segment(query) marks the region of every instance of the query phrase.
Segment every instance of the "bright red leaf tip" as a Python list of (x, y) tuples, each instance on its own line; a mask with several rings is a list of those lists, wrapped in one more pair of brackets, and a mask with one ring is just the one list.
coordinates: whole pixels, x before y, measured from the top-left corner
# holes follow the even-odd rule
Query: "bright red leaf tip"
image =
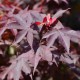
[(48, 26), (49, 26), (54, 22), (56, 21), (56, 18), (51, 18), (51, 15), (49, 14), (48, 13), (46, 17), (44, 17), (43, 22), (37, 22), (34, 24), (39, 25), (43, 24), (44, 26), (44, 24)]
[(49, 26), (52, 24), (52, 19), (50, 15), (51, 14), (47, 14), (47, 16), (43, 19), (43, 23)]
[(35, 22), (36, 25), (40, 25), (42, 23), (40, 22)]

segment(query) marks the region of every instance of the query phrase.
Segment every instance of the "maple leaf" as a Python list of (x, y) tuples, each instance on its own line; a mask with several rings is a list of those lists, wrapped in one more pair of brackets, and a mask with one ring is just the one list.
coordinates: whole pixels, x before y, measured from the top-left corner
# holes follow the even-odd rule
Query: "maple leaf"
[(63, 15), (63, 13), (65, 13), (69, 8), (65, 10), (60, 10), (57, 12), (51, 17), (50, 14), (49, 14), (44, 17), (42, 22), (40, 21), (41, 22), (37, 22), (35, 23), (39, 26), (40, 25), (44, 25), (44, 24), (48, 26), (49, 26), (57, 20), (57, 19)]
[[(12, 23), (8, 24), (8, 29), (21, 29), (22, 31), (19, 32), (19, 33), (18, 32), (16, 38), (15, 38), (15, 42), (13, 44), (16, 44), (19, 43), (25, 36), (27, 34), (27, 40), (28, 40), (28, 42), (32, 48), (32, 42), (33, 42), (33, 34), (37, 33), (37, 31), (33, 30), (30, 27), (33, 22), (33, 18), (34, 18), (34, 22), (35, 20), (42, 20), (42, 18), (41, 15), (37, 12), (36, 11), (28, 11), (27, 14), (23, 16), (20, 16), (20, 14), (17, 14), (17, 15), (13, 15), (13, 18), (15, 18), (16, 22), (12, 22)], [(39, 19), (38, 16), (40, 16)], [(29, 38), (32, 38), (32, 39), (29, 39)], [(30, 37), (31, 35), (32, 37)], [(36, 13), (36, 15), (35, 14)], [(26, 21), (28, 21), (26, 22)], [(26, 29), (24, 30), (24, 29)], [(25, 16), (25, 17), (24, 17)], [(24, 19), (25, 18), (25, 19)], [(14, 34), (15, 35), (15, 34)]]
[(79, 78), (80, 72), (80, 70), (78, 66), (76, 66), (76, 64), (79, 60), (80, 56), (76, 54), (72, 54), (72, 52), (69, 54), (65, 54), (64, 52), (64, 54), (60, 56), (60, 62), (61, 60), (64, 64), (65, 62), (71, 70), (72, 71), (74, 72), (75, 76), (77, 76), (77, 78)]
[(50, 26), (53, 22), (54, 21), (57, 19), (52, 19), (50, 16), (50, 14), (47, 14), (46, 18), (45, 16), (42, 22), (36, 22), (37, 25), (44, 25), (44, 24), (48, 26)]
[[(74, 42), (75, 42), (79, 43), (80, 39), (80, 37), (77, 35), (80, 34), (80, 32), (79, 32), (73, 30), (69, 30), (64, 28), (60, 29), (56, 29), (52, 28), (54, 29), (48, 32), (43, 35), (43, 38), (48, 38), (47, 45), (49, 47), (51, 47), (54, 43), (57, 38), (59, 39), (60, 45), (61, 43), (69, 54), (70, 44), (70, 40)], [(57, 25), (56, 23), (56, 27), (58, 27), (59, 26), (63, 26), (59, 24), (58, 26)]]
[(38, 34), (37, 31), (30, 28), (28, 28), (28, 29), (20, 31), (16, 37), (14, 42), (13, 45), (14, 45), (20, 42), (26, 35), (27, 33), (27, 40), (31, 48), (32, 48), (33, 40), (33, 34)]
[(28, 53), (23, 53), (22, 55), (18, 56), (19, 57), (13, 60), (11, 60), (11, 64), (12, 63), (10, 67), (6, 68), (6, 70), (0, 74), (0, 79), (3, 79), (1, 80), (5, 79), (6, 75), (8, 75), (8, 80), (12, 79), (17, 80), (19, 80), (21, 76), (21, 71), (23, 71), (26, 75), (30, 74), (31, 70), (29, 63), (31, 63), (27, 61), (31, 60), (34, 56), (33, 51), (29, 50), (31, 51), (26, 52)]
[(78, 61), (80, 56), (76, 54), (71, 54), (73, 53), (68, 54), (64, 53), (62, 56), (61, 54), (60, 61), (64, 62), (68, 64), (74, 64), (75, 65), (77, 61)]
[[(36, 52), (35, 57), (34, 64), (34, 68), (33, 73), (34, 73), (37, 67), (37, 65), (38, 65), (40, 60), (42, 59), (47, 61), (50, 62), (52, 61), (52, 55), (51, 51), (57, 50), (56, 49), (56, 47), (50, 48), (46, 47), (48, 46), (40, 45)], [(45, 51), (44, 52), (44, 50), (45, 50)]]
[(13, 16), (19, 24), (23, 27), (24, 27), (25, 30), (28, 26), (29, 28), (31, 24), (27, 24), (25, 20), (21, 18), (19, 14)]
[(8, 24), (7, 27), (9, 29), (16, 29), (17, 30), (18, 29), (23, 30), (21, 29), (26, 29), (20, 25), (20, 24), (16, 22), (12, 22)]
[(35, 10), (41, 12), (42, 6), (39, 5), (42, 5), (43, 1), (41, 0), (41, 1), (37, 3), (33, 6), (33, 10)]
[[(31, 16), (33, 17), (34, 23), (37, 22), (42, 22), (44, 17), (45, 16), (47, 15), (43, 14), (42, 14), (37, 11), (30, 11)], [(43, 17), (43, 15), (44, 15), (44, 16)]]
[(53, 15), (52, 18), (55, 19), (56, 17), (56, 19), (62, 16), (66, 11), (70, 9), (69, 7), (68, 9), (64, 10), (61, 9), (56, 12), (57, 13)]
[[(27, 38), (28, 42), (32, 48), (33, 39), (33, 34), (37, 33), (38, 32), (34, 30), (34, 31), (30, 28), (32, 21), (32, 17), (30, 17), (30, 13), (28, 13), (27, 16), (28, 16), (27, 19), (27, 24), (26, 21), (22, 16), (21, 18), (19, 14), (17, 15), (13, 15), (13, 19), (14, 17), (17, 22), (15, 22), (9, 23), (7, 27), (9, 27), (7, 28), (12, 30), (12, 33), (14, 29), (17, 31), (16, 29), (22, 29), (22, 31), (21, 31), (17, 33), (15, 33), (17, 34), (15, 40), (13, 44), (16, 44), (20, 42), (25, 36), (27, 33)], [(32, 38), (32, 39), (28, 39), (31, 38)], [(31, 35), (32, 37), (30, 37)], [(31, 20), (28, 20), (29, 19)], [(14, 34), (14, 35), (15, 35), (15, 34)]]
[[(59, 61), (66, 62), (64, 63), (70, 64), (74, 63), (74, 64), (78, 61), (79, 57), (80, 56), (76, 57), (78, 56), (72, 54), (68, 54), (70, 50), (70, 40), (79, 44), (80, 44), (80, 38), (79, 36), (80, 32), (78, 31), (71, 30), (66, 28), (62, 25), (60, 21), (53, 27), (52, 27), (51, 31), (49, 31), (42, 36), (42, 39), (46, 38), (47, 44), (48, 45), (41, 45), (41, 43), (39, 43), (39, 45), (38, 50), (37, 48), (35, 53), (33, 49), (33, 41), (35, 37), (36, 34), (38, 38), (39, 36), (38, 31), (33, 29), (35, 22), (38, 26), (42, 26), (38, 28), (40, 33), (41, 29), (45, 23), (45, 26), (50, 26), (52, 24), (68, 10), (69, 9), (64, 10), (60, 10), (55, 14), (51, 17), (51, 16), (49, 13), (48, 15), (40, 13), (39, 11), (33, 10), (28, 10), (28, 8), (27, 6), (24, 10), (21, 8), (17, 6), (19, 6), (24, 3), (24, 0), (23, 1), (17, 0), (15, 0), (14, 4), (5, 6), (6, 5), (1, 4), (0, 7), (1, 7), (0, 9), (4, 11), (6, 15), (6, 19), (4, 18), (5, 16), (2, 18), (0, 24), (5, 24), (5, 26), (1, 27), (0, 30), (0, 38), (6, 29), (10, 29), (15, 37), (15, 39), (13, 43), (10, 42), (6, 40), (5, 41), (1, 40), (0, 45), (6, 45), (4, 44), (11, 45), (18, 45), (18, 43), (22, 41), (22, 39), (26, 38), (27, 42), (28, 42), (30, 47), (31, 47), (31, 50), (25, 53), (21, 53), (21, 55), (18, 55), (18, 57), (14, 59), (12, 59), (12, 56), (9, 62), (11, 63), (11, 65), (3, 71), (4, 72), (0, 74), (0, 79), (4, 80), (7, 75), (7, 79), (10, 80), (10, 79), (19, 80), (22, 76), (21, 71), (22, 71), (27, 75), (31, 73), (31, 67), (34, 67), (34, 69), (33, 71), (34, 73), (38, 65), (40, 60), (45, 60), (49, 62), (49, 63), (53, 63), (53, 62), (57, 65), (58, 61), (57, 62), (56, 58), (60, 58)], [(66, 54), (60, 55), (57, 53), (58, 54), (53, 53), (55, 52), (56, 49), (53, 44), (55, 43), (56, 39), (58, 39), (60, 44), (64, 47), (67, 52)], [(44, 1), (45, 0), (41, 0), (43, 1), (41, 2), (36, 5), (35, 5), (33, 9), (37, 9), (37, 8), (41, 10), (42, 6), (39, 8), (38, 6), (42, 4)], [(2, 50), (0, 50), (0, 54), (2, 55), (3, 54)], [(15, 11), (17, 8), (18, 12), (16, 14)], [(58, 3), (59, 3), (59, 0), (54, 0)], [(64, 1), (66, 3), (68, 2), (65, 0), (61, 0)], [(3, 16), (2, 14), (1, 17)], [(8, 21), (9, 18), (9, 23)], [(25, 45), (27, 46), (26, 43)], [(52, 52), (53, 50), (54, 52)], [(38, 39), (39, 41), (39, 38)]]

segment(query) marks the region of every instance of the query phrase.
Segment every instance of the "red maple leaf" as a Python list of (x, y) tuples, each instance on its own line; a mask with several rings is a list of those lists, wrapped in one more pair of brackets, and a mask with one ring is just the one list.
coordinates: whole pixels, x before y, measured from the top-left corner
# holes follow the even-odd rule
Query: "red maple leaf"
[(49, 26), (57, 20), (55, 17), (55, 19), (51, 18), (50, 14), (49, 14), (45, 17), (44, 18), (42, 22), (36, 22), (37, 25), (42, 25), (40, 24), (44, 25), (45, 24), (47, 26)]

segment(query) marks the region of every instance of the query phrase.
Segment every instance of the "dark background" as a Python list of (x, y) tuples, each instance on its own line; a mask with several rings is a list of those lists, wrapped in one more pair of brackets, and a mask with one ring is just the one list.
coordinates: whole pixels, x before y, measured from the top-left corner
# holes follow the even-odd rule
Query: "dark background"
[(70, 15), (68, 15), (64, 14), (60, 19), (61, 22), (67, 27), (69, 27), (73, 29), (74, 30), (80, 30), (80, 0), (68, 0), (68, 3), (70, 4), (67, 4), (63, 2), (62, 1), (59, 5), (57, 4), (52, 0), (51, 1), (47, 3), (47, 5), (49, 9), (50, 12), (50, 10), (54, 10), (55, 13), (56, 11), (56, 10), (61, 8), (64, 9), (71, 8), (70, 11)]
[(66, 23), (66, 25), (70, 27), (75, 30), (80, 30), (80, 0), (69, 0), (69, 6), (71, 9), (71, 13), (68, 17), (64, 16), (62, 21)]

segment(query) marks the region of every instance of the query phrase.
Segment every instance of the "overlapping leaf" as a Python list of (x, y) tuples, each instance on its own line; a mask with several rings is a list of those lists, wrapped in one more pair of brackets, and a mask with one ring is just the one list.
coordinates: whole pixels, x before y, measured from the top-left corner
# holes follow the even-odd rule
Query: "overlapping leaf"
[[(10, 67), (5, 70), (1, 75), (0, 73), (0, 79), (3, 79), (1, 80), (5, 79), (6, 75), (8, 75), (8, 79), (11, 80), (9, 79), (19, 80), (21, 76), (21, 71), (23, 71), (26, 75), (30, 74), (31, 70), (30, 66), (29, 65), (28, 60), (30, 60), (34, 57), (33, 53), (34, 54), (32, 51), (28, 51), (28, 52), (21, 55), (17, 58), (11, 61), (12, 63)], [(31, 56), (30, 57), (30, 55), (31, 55)], [(27, 58), (27, 59), (26, 60), (26, 58)]]
[[(58, 38), (60, 43), (62, 44), (68, 53), (69, 53), (70, 45), (70, 40), (75, 42), (79, 43), (80, 39), (79, 34), (80, 34), (79, 30), (78, 32), (73, 30), (69, 30), (64, 28), (62, 29), (53, 29), (53, 30), (48, 32), (44, 34), (43, 38), (48, 38), (48, 42), (47, 40), (48, 43), (47, 44), (49, 47), (53, 45), (55, 40)], [(59, 26), (60, 26), (60, 25), (59, 24)], [(61, 26), (62, 26), (62, 25), (61, 24)]]
[(48, 61), (48, 62), (52, 61), (52, 55), (51, 51), (56, 50), (56, 48), (57, 47), (49, 48), (46, 46), (41, 45), (37, 50), (35, 55), (34, 66), (34, 71), (33, 71), (34, 73), (38, 65), (40, 60), (42, 59)]

